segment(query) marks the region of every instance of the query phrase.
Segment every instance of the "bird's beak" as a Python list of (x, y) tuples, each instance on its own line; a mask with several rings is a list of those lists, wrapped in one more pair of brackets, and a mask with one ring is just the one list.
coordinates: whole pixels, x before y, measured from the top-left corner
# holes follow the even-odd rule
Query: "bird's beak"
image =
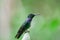
[(35, 16), (41, 15), (39, 14), (35, 14)]

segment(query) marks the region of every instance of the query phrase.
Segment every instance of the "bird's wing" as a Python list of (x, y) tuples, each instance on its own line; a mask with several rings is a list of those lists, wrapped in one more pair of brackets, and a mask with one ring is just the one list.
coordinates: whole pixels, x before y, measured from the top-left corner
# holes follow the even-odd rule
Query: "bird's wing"
[(23, 33), (23, 32), (29, 28), (28, 24), (29, 25), (27, 22), (26, 24), (21, 26), (17, 33), (15, 37), (16, 38), (18, 39)]
[(21, 26), (17, 33), (15, 37), (16, 38), (18, 39), (23, 33), (25, 31), (25, 27), (23, 26)]

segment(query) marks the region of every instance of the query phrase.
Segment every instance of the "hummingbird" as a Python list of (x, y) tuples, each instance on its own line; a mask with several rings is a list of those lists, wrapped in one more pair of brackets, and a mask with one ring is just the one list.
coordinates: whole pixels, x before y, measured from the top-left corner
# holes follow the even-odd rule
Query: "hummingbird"
[(35, 14), (34, 14), (29, 14), (27, 18), (20, 28), (19, 29), (15, 37), (15, 38), (19, 39), (19, 38), (26, 30), (30, 28), (31, 22), (35, 15), (36, 16)]

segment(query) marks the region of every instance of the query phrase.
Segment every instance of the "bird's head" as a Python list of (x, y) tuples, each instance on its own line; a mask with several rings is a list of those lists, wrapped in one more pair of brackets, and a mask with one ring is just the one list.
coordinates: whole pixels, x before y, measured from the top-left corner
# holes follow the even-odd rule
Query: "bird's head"
[(33, 14), (30, 14), (29, 13), (28, 18), (32, 18), (36, 15)]
[(34, 16), (41, 15), (39, 14), (30, 14), (29, 13), (28, 18), (33, 18)]

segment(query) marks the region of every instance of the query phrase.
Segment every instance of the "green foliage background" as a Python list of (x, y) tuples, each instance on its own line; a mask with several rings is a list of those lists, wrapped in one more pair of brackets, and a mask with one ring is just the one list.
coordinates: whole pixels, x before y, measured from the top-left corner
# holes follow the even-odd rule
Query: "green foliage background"
[(40, 13), (40, 16), (33, 17), (35, 18), (33, 19), (31, 24), (32, 28), (30, 30), (30, 35), (32, 40), (60, 40), (60, 0), (21, 0), (21, 3), (20, 0), (16, 0), (16, 10), (13, 12), (16, 13), (12, 16), (11, 21), (11, 40), (21, 40), (21, 38), (24, 36), (22, 35), (20, 39), (15, 39), (14, 37), (16, 34), (16, 33), (20, 27), (23, 22), (24, 22), (28, 15), (28, 14), (33, 13)]

